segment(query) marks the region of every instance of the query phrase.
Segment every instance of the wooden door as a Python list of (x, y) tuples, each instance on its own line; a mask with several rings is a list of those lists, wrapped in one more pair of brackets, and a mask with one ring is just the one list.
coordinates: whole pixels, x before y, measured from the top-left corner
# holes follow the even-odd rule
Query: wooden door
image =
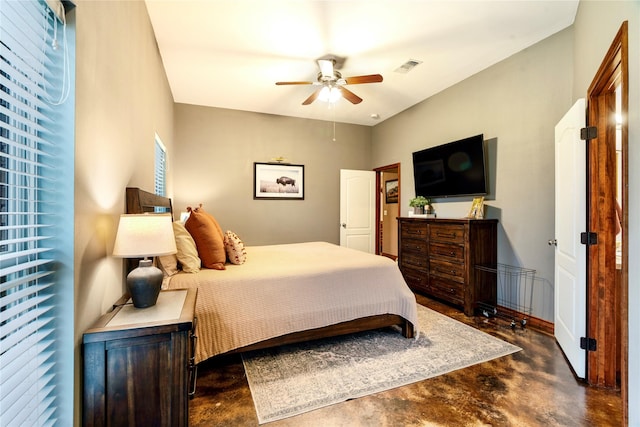
[(375, 253), (376, 232), (375, 221), (375, 211), (376, 191), (375, 187), (376, 177), (374, 171), (346, 170), (340, 170), (340, 245), (370, 253)]
[(585, 125), (586, 115), (585, 99), (579, 99), (555, 127), (555, 230), (554, 241), (555, 245), (554, 300), (554, 333), (557, 341), (578, 378), (585, 378), (586, 358), (585, 350), (581, 348), (580, 338), (586, 336), (586, 295), (587, 291), (586, 280), (586, 248), (581, 243), (581, 233), (586, 231), (586, 143), (580, 137), (580, 131)]
[[(627, 306), (628, 274), (628, 210), (627, 206), (628, 194), (627, 186), (628, 166), (627, 162), (628, 138), (627, 112), (628, 108), (628, 47), (627, 22), (624, 22), (614, 40), (588, 90), (588, 126), (596, 128), (595, 134), (588, 142), (588, 229), (597, 234), (597, 243), (588, 246), (588, 309), (587, 332), (589, 337), (595, 339), (596, 348), (588, 353), (587, 379), (590, 384), (607, 387), (617, 387), (619, 377), (625, 416), (627, 412), (627, 335), (628, 331)], [(615, 253), (617, 228), (616, 201), (621, 205), (621, 225), (622, 241), (619, 255)], [(616, 164), (616, 126), (620, 127), (619, 135), (622, 157), (622, 167), (619, 171)], [(616, 200), (617, 189), (616, 177), (621, 174), (621, 200)], [(616, 106), (616, 91), (620, 91), (620, 104)], [(616, 112), (621, 119), (617, 124)]]
[[(376, 193), (376, 214), (375, 223), (380, 226), (377, 234), (376, 232), (376, 254), (386, 256), (396, 260), (398, 255), (397, 238), (397, 233), (398, 227), (397, 218), (401, 216), (401, 174), (400, 163), (397, 163), (373, 169), (376, 174), (376, 188), (380, 189)], [(397, 180), (397, 203), (387, 204), (385, 213), (386, 190), (385, 186), (388, 174)], [(385, 242), (391, 247), (386, 249), (384, 242)]]

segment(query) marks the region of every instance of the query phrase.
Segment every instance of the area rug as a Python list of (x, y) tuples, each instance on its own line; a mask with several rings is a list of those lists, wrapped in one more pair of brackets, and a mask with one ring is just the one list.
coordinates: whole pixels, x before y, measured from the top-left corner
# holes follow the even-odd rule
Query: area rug
[(337, 403), (420, 381), (519, 351), (518, 347), (422, 306), (418, 305), (419, 333), (417, 339), (406, 339), (396, 330), (390, 328), (251, 352), (243, 355), (244, 366), (260, 424), (278, 420)]

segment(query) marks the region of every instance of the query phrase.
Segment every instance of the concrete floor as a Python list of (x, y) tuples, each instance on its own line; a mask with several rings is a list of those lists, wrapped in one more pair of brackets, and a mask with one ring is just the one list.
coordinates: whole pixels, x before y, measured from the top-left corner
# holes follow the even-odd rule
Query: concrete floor
[[(297, 416), (266, 424), (273, 427), (290, 426), (350, 426), (615, 426), (622, 426), (621, 400), (619, 391), (588, 387), (575, 379), (563, 355), (552, 336), (529, 329), (511, 329), (505, 321), (481, 317), (469, 318), (456, 309), (419, 295), (417, 299), (419, 303), (524, 348), (521, 352), (406, 386), (338, 404)], [(190, 426), (257, 426), (258, 422), (240, 356), (234, 355), (215, 358), (200, 364), (196, 396), (190, 402)]]

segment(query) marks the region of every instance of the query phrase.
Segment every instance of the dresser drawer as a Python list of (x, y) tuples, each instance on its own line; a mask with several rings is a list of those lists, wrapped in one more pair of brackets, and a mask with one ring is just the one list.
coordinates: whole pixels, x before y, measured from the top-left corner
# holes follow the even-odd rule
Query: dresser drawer
[(429, 241), (435, 241), (453, 243), (464, 243), (465, 239), (465, 229), (464, 225), (452, 224), (431, 224), (429, 227)]
[(412, 239), (403, 239), (401, 245), (401, 249), (404, 254), (405, 251), (408, 252), (423, 254), (426, 258), (427, 254), (428, 243), (424, 240)]
[(431, 275), (440, 276), (457, 282), (464, 283), (465, 269), (464, 264), (446, 261), (439, 259), (434, 258), (430, 260), (430, 266), (429, 271)]
[(419, 254), (413, 253), (408, 253), (403, 253), (401, 260), (402, 266), (411, 267), (415, 268), (420, 269), (426, 272), (428, 269), (429, 264), (427, 256)]
[(427, 274), (418, 270), (413, 269), (409, 268), (402, 268), (401, 270), (404, 278), (410, 288), (421, 290), (428, 290), (428, 287), (427, 287), (429, 279)]
[(459, 262), (464, 260), (464, 246), (460, 245), (453, 244), (449, 244), (431, 243), (429, 246), (429, 253), (430, 257), (443, 258), (443, 259), (456, 260)]
[(419, 223), (402, 223), (401, 228), (401, 238), (412, 238), (425, 239), (427, 236), (427, 225)]
[(429, 283), (429, 292), (433, 295), (448, 301), (457, 305), (464, 305), (464, 285), (459, 283), (454, 282), (436, 277), (431, 277)]

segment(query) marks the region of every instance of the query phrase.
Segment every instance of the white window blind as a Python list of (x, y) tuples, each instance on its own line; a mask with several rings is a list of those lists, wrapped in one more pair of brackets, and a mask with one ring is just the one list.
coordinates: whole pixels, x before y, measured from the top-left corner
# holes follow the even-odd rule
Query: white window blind
[(156, 134), (155, 141), (155, 194), (162, 196), (166, 196), (166, 148), (159, 138)]
[(73, 368), (65, 367), (73, 357), (73, 290), (72, 271), (73, 225), (73, 193), (73, 175), (69, 181), (68, 167), (73, 168), (73, 134), (68, 130), (73, 128), (73, 114), (69, 114), (70, 106), (64, 104), (69, 94), (69, 47), (64, 38), (63, 23), (56, 18), (44, 1), (0, 1), (0, 426), (33, 426), (70, 425), (72, 421), (72, 401), (67, 396), (73, 393)]

